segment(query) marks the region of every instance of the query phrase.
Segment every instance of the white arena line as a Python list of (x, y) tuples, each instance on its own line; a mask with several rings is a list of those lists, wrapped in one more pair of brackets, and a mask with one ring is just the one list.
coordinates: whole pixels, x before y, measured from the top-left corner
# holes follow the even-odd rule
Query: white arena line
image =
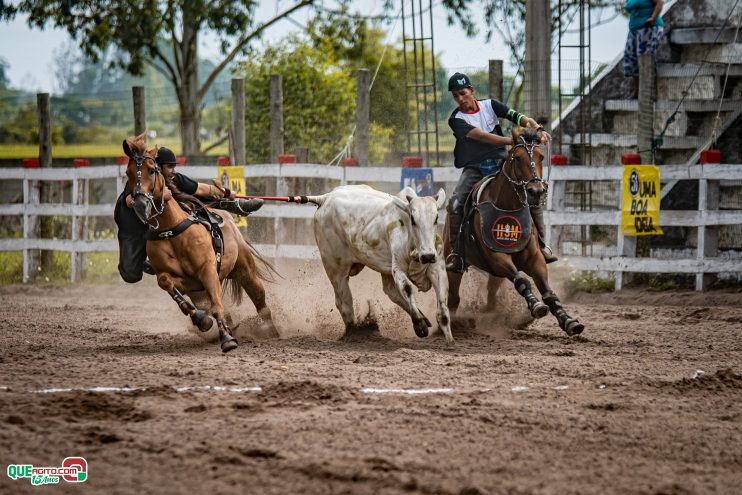
[[(455, 388), (397, 388), (361, 387), (360, 392), (366, 394), (391, 394), (414, 395), (439, 394), (452, 394), (466, 391)], [(38, 394), (46, 394), (76, 392), (111, 393), (127, 393), (147, 390), (147, 387), (121, 387), (98, 386), (94, 387), (48, 388), (32, 389), (27, 392)], [(179, 386), (169, 387), (174, 391), (179, 393), (192, 392), (260, 393), (264, 390), (261, 386), (246, 386), (242, 387), (234, 386), (202, 385), (204, 386)], [(514, 393), (523, 393), (533, 389), (527, 386), (518, 385), (510, 387), (510, 391)], [(537, 387), (537, 389), (549, 388), (559, 391), (569, 390), (569, 385), (558, 385)], [(488, 388), (476, 390), (480, 393), (492, 393), (494, 389)], [(10, 387), (0, 385), (0, 391), (11, 391)], [(607, 387), (603, 384), (599, 384), (595, 387), (600, 390)]]
[(177, 387), (174, 389), (178, 392), (203, 391), (231, 392), (239, 393), (242, 392), (261, 392), (263, 388), (259, 386), (243, 387), (235, 387), (213, 386), (208, 386), (197, 386), (191, 387), (187, 386), (183, 387)]
[(454, 393), (457, 389), (449, 388), (379, 388), (365, 387), (360, 389), (362, 393), (371, 394), (406, 394), (410, 395), (431, 394), (441, 394)]

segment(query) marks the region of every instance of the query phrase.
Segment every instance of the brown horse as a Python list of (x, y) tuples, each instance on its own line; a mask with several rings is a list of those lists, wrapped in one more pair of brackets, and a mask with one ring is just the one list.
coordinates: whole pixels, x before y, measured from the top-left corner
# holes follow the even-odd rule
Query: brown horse
[[(263, 329), (277, 335), (270, 311), (265, 302), (265, 291), (262, 281), (267, 279), (267, 274), (274, 271), (272, 266), (258, 254), (239, 232), (230, 214), (219, 210), (212, 210), (225, 220), (222, 227), (223, 247), (219, 269), (210, 231), (183, 209), (174, 196), (166, 200), (164, 193), (165, 177), (156, 163), (152, 154), (147, 151), (142, 135), (129, 138), (123, 142), (123, 149), (129, 160), (126, 171), (128, 182), (134, 202), (134, 210), (139, 218), (150, 227), (146, 250), (152, 266), (157, 273), (157, 284), (169, 294), (182, 310), (202, 332), (212, 327), (212, 320), (204, 310), (197, 309), (187, 296), (196, 291), (206, 291), (211, 303), (211, 314), (217, 321), (221, 350), (225, 353), (236, 348), (237, 343), (225, 318), (222, 296), (222, 281), (239, 304), (243, 290), (248, 294), (263, 321)], [(174, 191), (174, 195), (203, 206), (196, 198)], [(256, 258), (261, 264), (260, 269), (256, 264)]]
[[(561, 328), (570, 336), (580, 334), (585, 327), (566, 313), (559, 299), (549, 285), (547, 267), (539, 246), (536, 230), (531, 224), (529, 206), (541, 205), (545, 200), (548, 186), (542, 178), (543, 155), (539, 148), (540, 137), (538, 132), (529, 131), (519, 134), (513, 131), (512, 135), (514, 143), (501, 170), (494, 179), (486, 177), (474, 187), (467, 203), (473, 210), (473, 216), (466, 221), (462, 235), (466, 235), (465, 256), (467, 262), (496, 277), (504, 277), (511, 281), (520, 295), (524, 298), (533, 317), (540, 318), (551, 312), (556, 318)], [(463, 274), (448, 272), (449, 286), (449, 308), (453, 318), (460, 302), (459, 290)], [(521, 270), (532, 278), (543, 298), (543, 302), (539, 301), (532, 292), (530, 282), (519, 274)], [(450, 240), (446, 238), (446, 257), (451, 249)], [(447, 225), (444, 231), (448, 237), (449, 230)], [(487, 246), (491, 246), (504, 252), (496, 251)], [(482, 229), (483, 222), (487, 227)]]

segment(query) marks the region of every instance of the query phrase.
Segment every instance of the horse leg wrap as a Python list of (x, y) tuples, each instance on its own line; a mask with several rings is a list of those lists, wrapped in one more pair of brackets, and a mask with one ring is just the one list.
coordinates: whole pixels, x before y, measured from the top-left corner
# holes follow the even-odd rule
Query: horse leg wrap
[(535, 304), (539, 302), (537, 298), (533, 295), (530, 282), (524, 278), (515, 278), (513, 281), (515, 287), (518, 293), (523, 297), (524, 297), (528, 305), (529, 310), (533, 308)]
[(557, 318), (561, 328), (565, 330), (567, 325), (571, 319), (568, 315), (563, 308), (561, 302), (554, 292), (548, 291), (543, 294), (543, 299), (544, 303), (548, 306), (552, 314)]
[(193, 305), (191, 301), (183, 296), (177, 289), (173, 288), (173, 292), (172, 296), (173, 300), (177, 303), (180, 309), (184, 315), (189, 316), (193, 314), (196, 310), (195, 306)]

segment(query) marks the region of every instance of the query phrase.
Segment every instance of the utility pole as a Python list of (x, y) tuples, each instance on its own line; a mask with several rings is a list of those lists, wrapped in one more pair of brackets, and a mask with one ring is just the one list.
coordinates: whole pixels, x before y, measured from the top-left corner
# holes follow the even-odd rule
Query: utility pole
[(545, 0), (526, 0), (526, 46), (524, 80), (525, 94), (525, 111), (528, 116), (534, 118), (545, 127), (549, 126), (551, 119), (551, 19), (550, 2)]

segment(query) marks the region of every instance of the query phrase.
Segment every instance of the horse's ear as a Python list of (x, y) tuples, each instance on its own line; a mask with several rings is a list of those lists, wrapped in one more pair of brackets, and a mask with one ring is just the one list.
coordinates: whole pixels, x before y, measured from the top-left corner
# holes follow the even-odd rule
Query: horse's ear
[(135, 137), (135, 142), (138, 141), (145, 141), (146, 131)]
[(511, 135), (513, 143), (514, 144), (516, 144), (520, 135), (520, 133), (516, 130), (515, 126), (514, 126), (511, 131)]
[(124, 139), (122, 144), (124, 153), (127, 156), (132, 157), (132, 153), (128, 140)]

